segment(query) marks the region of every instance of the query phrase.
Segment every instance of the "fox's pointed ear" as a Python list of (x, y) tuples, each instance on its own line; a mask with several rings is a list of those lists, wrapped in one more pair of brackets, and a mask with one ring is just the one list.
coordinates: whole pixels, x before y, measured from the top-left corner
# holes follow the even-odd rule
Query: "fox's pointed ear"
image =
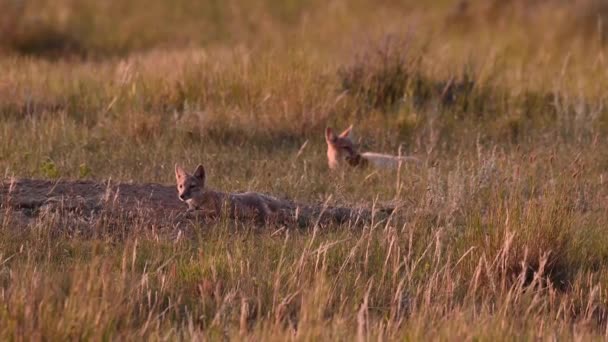
[(353, 127), (352, 123), (350, 126), (341, 133), (340, 133), (339, 137), (343, 138), (347, 138), (350, 137), (351, 132), (353, 128)]
[(202, 164), (199, 164), (195, 170), (192, 176), (200, 180), (204, 185), (206, 176), (205, 174), (205, 170)]
[(336, 137), (331, 127), (327, 127), (325, 131), (325, 138), (327, 142), (331, 142), (335, 141)]
[(183, 168), (181, 168), (176, 162), (175, 167), (175, 171), (176, 179), (179, 180), (180, 180), (186, 177), (187, 175)]

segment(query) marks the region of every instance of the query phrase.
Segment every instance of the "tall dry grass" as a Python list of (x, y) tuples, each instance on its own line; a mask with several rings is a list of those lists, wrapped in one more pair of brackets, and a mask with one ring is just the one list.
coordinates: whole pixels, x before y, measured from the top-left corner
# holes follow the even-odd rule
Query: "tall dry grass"
[[(119, 217), (83, 218), (79, 225), (63, 219), (60, 213), (46, 212), (21, 230), (4, 214), (0, 226), (0, 336), (4, 339), (248, 339), (252, 340), (443, 339), (600, 339), (606, 335), (607, 192), (605, 187), (606, 147), (604, 8), (600, 2), (521, 1), (403, 2), (390, 1), (260, 2), (70, 1), (2, 2), (0, 38), (0, 165), (5, 177), (83, 178), (172, 183), (172, 163), (206, 163), (210, 185), (226, 191), (257, 190), (301, 201), (351, 205), (396, 204), (401, 207), (390, 221), (376, 221), (364, 227), (339, 226), (261, 231), (226, 220), (211, 225), (151, 226), (144, 220), (125, 220)], [(419, 166), (405, 165), (399, 173), (349, 170), (330, 174), (326, 167), (323, 133), (325, 126), (344, 127), (353, 122), (361, 149), (417, 155), (423, 162)]]

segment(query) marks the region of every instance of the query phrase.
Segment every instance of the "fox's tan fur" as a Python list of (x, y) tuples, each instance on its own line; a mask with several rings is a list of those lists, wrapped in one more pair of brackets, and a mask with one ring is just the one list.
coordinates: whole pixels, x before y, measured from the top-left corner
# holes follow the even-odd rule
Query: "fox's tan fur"
[(204, 167), (199, 164), (193, 174), (189, 174), (176, 164), (175, 167), (178, 195), (181, 200), (187, 203), (190, 210), (201, 210), (206, 216), (219, 217), (224, 210), (228, 213), (230, 217), (240, 219), (253, 219), (261, 223), (266, 223), (270, 220), (275, 219), (283, 219), (291, 211), (295, 209), (294, 204), (288, 201), (282, 200), (263, 194), (254, 192), (234, 193), (227, 193), (211, 190), (206, 188), (206, 177)]
[(363, 167), (370, 164), (379, 168), (397, 168), (400, 162), (409, 161), (418, 161), (416, 157), (402, 156), (397, 156), (372, 152), (359, 153), (356, 146), (350, 137), (353, 127), (352, 125), (337, 136), (330, 127), (326, 128), (325, 135), (327, 146), (328, 165), (330, 169), (336, 169), (344, 162), (351, 166), (358, 167)]

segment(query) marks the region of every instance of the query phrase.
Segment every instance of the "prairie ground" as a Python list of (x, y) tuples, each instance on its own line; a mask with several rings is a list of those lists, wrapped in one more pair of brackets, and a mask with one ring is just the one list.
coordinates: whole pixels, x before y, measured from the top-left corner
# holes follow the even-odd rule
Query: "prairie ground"
[[(0, 339), (5, 340), (172, 340), (177, 339), (314, 340), (468, 340), (603, 339), (608, 331), (608, 154), (607, 39), (608, 5), (596, 0), (344, 1), (193, 1), (6, 0), (0, 3), (0, 167), (4, 177), (172, 184), (174, 162), (192, 168), (203, 162), (210, 186), (227, 192), (253, 190), (301, 202), (349, 206), (399, 205), (393, 217), (356, 227), (349, 225), (258, 228), (226, 219), (213, 223), (192, 222), (185, 226), (151, 224), (143, 219), (104, 217), (89, 225), (75, 224), (54, 212), (38, 216), (22, 228), (4, 214), (0, 223)], [(328, 125), (340, 130), (352, 123), (361, 150), (417, 156), (421, 164), (406, 164), (398, 171), (363, 169), (328, 170), (323, 132)]]

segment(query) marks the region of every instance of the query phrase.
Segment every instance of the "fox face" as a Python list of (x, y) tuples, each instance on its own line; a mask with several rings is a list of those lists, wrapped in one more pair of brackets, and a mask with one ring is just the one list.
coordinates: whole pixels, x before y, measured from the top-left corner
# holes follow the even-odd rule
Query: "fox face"
[(190, 205), (192, 201), (196, 199), (202, 192), (205, 186), (205, 171), (203, 166), (199, 164), (192, 175), (189, 174), (177, 164), (175, 166), (175, 171), (177, 186), (178, 195), (180, 200), (185, 202)]
[(342, 160), (349, 162), (358, 156), (355, 145), (349, 137), (353, 127), (352, 125), (337, 136), (330, 127), (326, 128), (325, 135), (327, 146), (327, 150), (328, 164), (330, 169), (334, 169), (337, 168)]

